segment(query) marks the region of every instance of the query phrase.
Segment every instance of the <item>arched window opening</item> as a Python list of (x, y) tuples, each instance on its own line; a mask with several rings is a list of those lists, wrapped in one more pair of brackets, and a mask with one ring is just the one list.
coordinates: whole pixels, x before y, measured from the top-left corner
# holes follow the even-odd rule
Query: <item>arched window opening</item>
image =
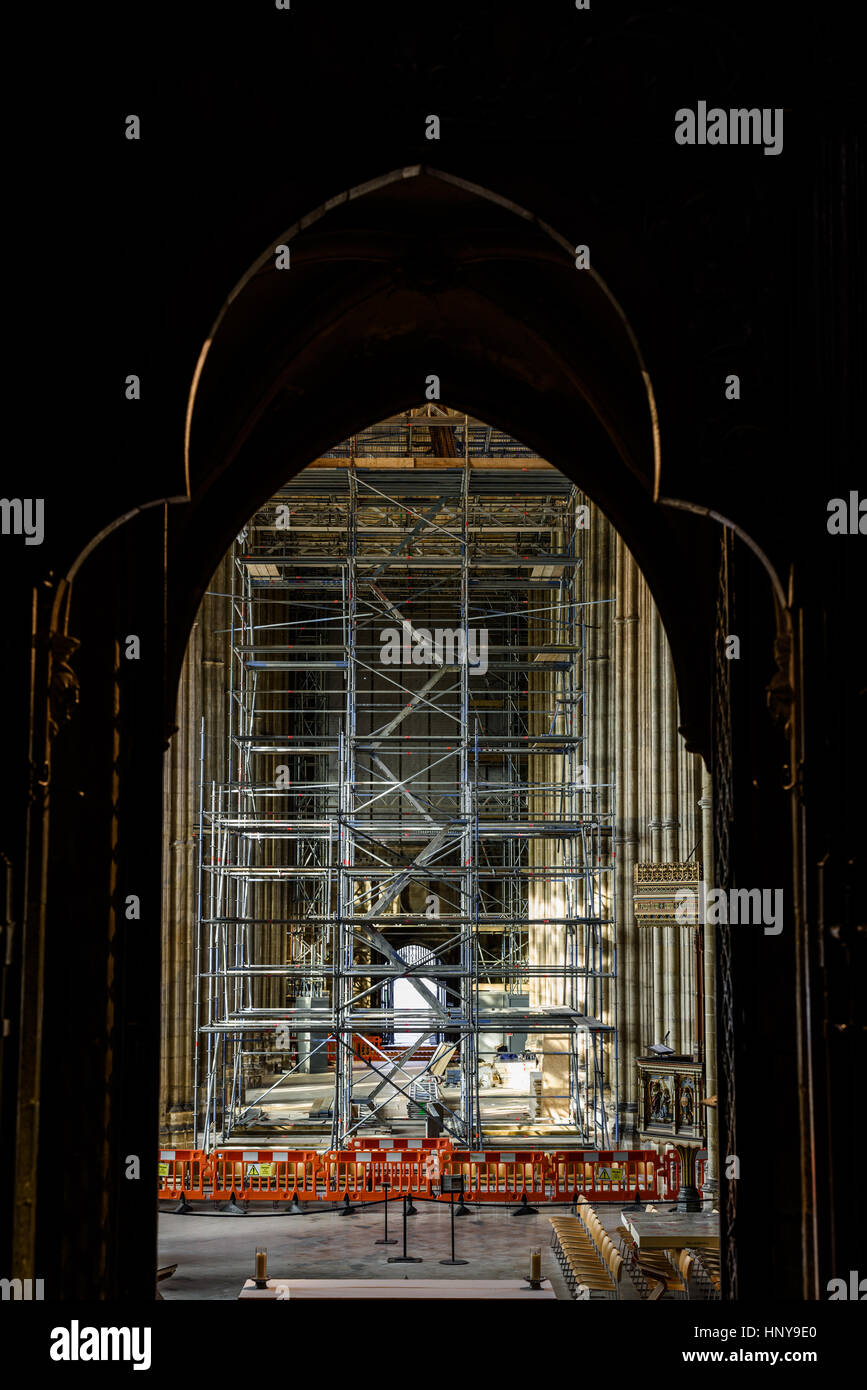
[[(243, 524), (204, 601), (181, 684), (200, 681), (201, 728), (186, 731), (188, 754), (174, 776), (188, 776), (192, 738), (200, 745), (198, 863), (187, 865), (188, 909), (172, 903), (174, 916), (172, 958), (185, 949), (196, 971), (190, 1032), (164, 1052), (192, 1059), (196, 1146), (288, 1132), (341, 1147), (354, 1135), (394, 1125), (424, 1134), (435, 1095), (448, 1133), (471, 1148), (522, 1138), (601, 1149), (638, 1142), (637, 1054), (667, 1034), (679, 1058), (696, 1058), (703, 1038), (691, 926), (635, 931), (633, 867), (643, 861), (682, 864), (700, 841), (701, 765), (679, 738), (673, 667), (662, 624), (636, 563), (604, 515), (572, 480), (510, 435), (445, 405), (406, 410), (337, 445), (289, 480)], [(615, 792), (618, 775), (628, 824), (642, 823), (639, 840), (619, 840)], [(649, 747), (636, 746), (635, 710), (651, 710)], [(618, 996), (618, 965), (648, 985)], [(184, 828), (167, 826), (168, 854), (191, 842)]]
[[(392, 1034), (394, 1045), (405, 1048), (418, 1041), (423, 1035), (421, 1028), (413, 1027), (413, 1021), (427, 1009), (427, 995), (439, 993), (440, 1003), (444, 1002), (445, 990), (437, 990), (434, 978), (414, 973), (410, 976), (395, 979), (393, 983), (393, 1004), (395, 1028)], [(409, 967), (435, 963), (436, 957), (433, 951), (414, 943), (398, 948), (398, 953)], [(430, 1042), (439, 1042), (440, 1033), (430, 1035)]]

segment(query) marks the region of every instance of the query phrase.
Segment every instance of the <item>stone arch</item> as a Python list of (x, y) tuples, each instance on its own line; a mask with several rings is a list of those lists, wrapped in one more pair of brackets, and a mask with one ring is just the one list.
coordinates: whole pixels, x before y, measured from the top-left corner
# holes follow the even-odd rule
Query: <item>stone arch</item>
[[(651, 377), (629, 319), (607, 283), (592, 267), (578, 270), (571, 241), (538, 217), (488, 189), (423, 164), (398, 169), (339, 194), (279, 233), (229, 292), (201, 349), (190, 388), (184, 442), (190, 506), (175, 510), (177, 622), (169, 628), (169, 691), (175, 688), (189, 628), (209, 578), (244, 519), (289, 476), (335, 442), (422, 398), (425, 378), (436, 371), (445, 401), (520, 438), (574, 479), (607, 514), (645, 573), (671, 643), (682, 696), (683, 725), (691, 747), (707, 752), (705, 663), (695, 661), (696, 630), (709, 632), (714, 575), (707, 551), (701, 553), (701, 522), (656, 504), (661, 477), (661, 434)], [(276, 270), (274, 252), (280, 244), (290, 247), (291, 270)], [(693, 581), (685, 594), (681, 576), (688, 565)]]

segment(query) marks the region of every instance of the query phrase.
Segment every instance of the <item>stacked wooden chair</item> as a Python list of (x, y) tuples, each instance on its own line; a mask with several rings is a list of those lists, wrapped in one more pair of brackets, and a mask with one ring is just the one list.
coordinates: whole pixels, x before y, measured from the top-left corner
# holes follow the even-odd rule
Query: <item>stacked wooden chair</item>
[(623, 1265), (623, 1257), (602, 1226), (592, 1208), (579, 1197), (579, 1216), (556, 1216), (549, 1218), (553, 1229), (552, 1246), (560, 1263), (567, 1286), (574, 1298), (595, 1297), (616, 1298)]
[(685, 1262), (681, 1257), (689, 1252), (661, 1251), (639, 1251), (627, 1229), (621, 1226), (616, 1230), (630, 1274), (643, 1299), (658, 1299), (667, 1294), (686, 1299), (692, 1259)]
[(721, 1296), (720, 1261), (719, 1249), (701, 1247), (683, 1252), (691, 1258), (694, 1284), (698, 1295), (708, 1300), (718, 1300)]
[(565, 1281), (573, 1298), (579, 1299), (596, 1297), (615, 1298), (622, 1264), (622, 1258), (609, 1238), (605, 1237), (597, 1245), (576, 1217), (550, 1217), (553, 1229), (552, 1246), (561, 1266)]

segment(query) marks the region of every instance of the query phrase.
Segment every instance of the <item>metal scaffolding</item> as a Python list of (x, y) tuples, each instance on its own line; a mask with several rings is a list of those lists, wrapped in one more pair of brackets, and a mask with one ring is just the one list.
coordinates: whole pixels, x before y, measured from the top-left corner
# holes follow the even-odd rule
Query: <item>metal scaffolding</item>
[[(587, 628), (610, 595), (585, 596), (586, 505), (571, 481), (516, 443), (466, 416), (412, 413), (381, 424), (339, 447), (294, 478), (254, 516), (233, 546), (227, 784), (202, 786), (196, 1025), (196, 1093), (205, 1146), (251, 1133), (292, 1131), (264, 1115), (263, 1102), (290, 1078), (328, 1061), (330, 1105), (306, 1123), (336, 1148), (383, 1125), (386, 1103), (404, 1095), (423, 1133), (425, 1082), (437, 1043), (454, 1046), (452, 1090), (439, 1091), (439, 1120), (456, 1139), (480, 1149), (506, 1133), (601, 1146), (616, 1142), (613, 786), (591, 782), (587, 765), (588, 695)], [(516, 1119), (484, 1085), (497, 1051), (517, 1041), (540, 1060), (541, 1084)], [(395, 1003), (395, 984), (412, 981), (413, 1003)], [(281, 1073), (263, 1088), (265, 1063)]]

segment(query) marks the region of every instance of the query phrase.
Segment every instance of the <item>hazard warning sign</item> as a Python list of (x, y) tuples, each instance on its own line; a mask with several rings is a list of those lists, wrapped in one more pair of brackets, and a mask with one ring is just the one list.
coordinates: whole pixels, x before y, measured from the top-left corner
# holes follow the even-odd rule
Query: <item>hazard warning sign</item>
[(621, 1168), (604, 1166), (600, 1165), (596, 1170), (596, 1175), (597, 1181), (602, 1181), (621, 1182), (624, 1178), (624, 1170)]

